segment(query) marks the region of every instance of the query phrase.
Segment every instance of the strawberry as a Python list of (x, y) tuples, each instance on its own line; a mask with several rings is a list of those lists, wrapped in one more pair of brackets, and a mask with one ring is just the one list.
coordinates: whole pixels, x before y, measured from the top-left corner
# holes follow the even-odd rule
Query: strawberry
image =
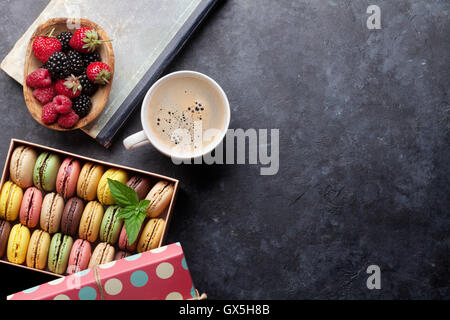
[(27, 76), (26, 81), (27, 86), (31, 87), (32, 88), (44, 88), (48, 87), (52, 85), (52, 81), (51, 76), (48, 70), (43, 68), (40, 68), (33, 72), (29, 75)]
[(108, 64), (101, 62), (92, 62), (87, 68), (86, 73), (89, 80), (94, 83), (104, 85), (108, 83), (111, 78), (112, 74), (111, 73), (111, 68)]
[(95, 29), (87, 27), (83, 27), (76, 30), (71, 39), (69, 45), (74, 49), (80, 52), (85, 53), (90, 53), (94, 52), (99, 45), (106, 40), (99, 40), (98, 34)]
[(82, 88), (78, 78), (73, 75), (70, 76), (65, 79), (63, 79), (59, 80), (55, 85), (55, 90), (58, 95), (63, 95), (67, 97), (72, 99), (77, 97), (81, 94)]
[(53, 86), (49, 86), (51, 87), (43, 88), (37, 88), (33, 90), (33, 96), (44, 105), (52, 101), (55, 95), (55, 91)]
[(54, 36), (53, 37), (54, 27), (48, 35), (41, 35), (36, 38), (33, 43), (33, 50), (34, 54), (41, 62), (46, 63), (51, 55), (54, 53), (62, 50), (62, 46), (59, 40)]

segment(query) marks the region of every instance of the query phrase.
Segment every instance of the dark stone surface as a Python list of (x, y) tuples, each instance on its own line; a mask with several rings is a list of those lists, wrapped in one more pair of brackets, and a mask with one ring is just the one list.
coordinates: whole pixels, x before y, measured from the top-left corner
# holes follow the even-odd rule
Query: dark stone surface
[[(208, 74), (219, 82), (228, 94), (232, 108), (231, 128), (280, 128), (280, 170), (276, 176), (259, 176), (260, 165), (176, 166), (149, 147), (129, 152), (124, 150), (120, 140), (141, 129), (138, 112), (134, 113), (110, 150), (106, 150), (81, 132), (64, 134), (50, 131), (40, 126), (27, 114), (20, 86), (0, 72), (1, 158), (5, 157), (10, 138), (20, 138), (109, 161), (173, 176), (181, 180), (181, 188), (167, 242), (180, 241), (183, 245), (196, 286), (213, 298), (326, 298), (450, 298), (449, 228), (450, 120), (449, 83), (450, 25), (448, 1), (349, 1), (277, 1), (269, 0), (245, 1), (229, 0), (219, 6), (205, 22), (167, 71), (190, 69)], [(4, 57), (18, 38), (46, 5), (46, 0), (30, 1), (3, 1), (0, 22), (0, 58)], [(26, 288), (45, 280), (40, 276), (2, 267), (2, 278), (14, 274), (18, 281), (1, 289), (5, 294)], [(382, 273), (382, 289), (370, 291), (366, 287), (366, 268), (372, 264), (380, 265)], [(382, 30), (368, 30), (366, 8), (372, 4), (380, 5), (382, 15)]]

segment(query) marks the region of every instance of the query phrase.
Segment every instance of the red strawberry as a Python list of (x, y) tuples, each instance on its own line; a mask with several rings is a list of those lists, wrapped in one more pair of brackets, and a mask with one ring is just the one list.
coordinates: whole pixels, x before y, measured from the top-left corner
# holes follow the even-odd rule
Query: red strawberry
[(54, 97), (56, 94), (53, 86), (49, 86), (51, 87), (43, 88), (38, 88), (33, 90), (33, 96), (44, 105), (52, 101)]
[(89, 53), (94, 52), (99, 45), (106, 40), (99, 40), (98, 34), (95, 29), (87, 27), (83, 27), (76, 30), (71, 39), (69, 45), (74, 49), (83, 53)]
[(77, 97), (81, 94), (82, 88), (78, 78), (72, 75), (66, 79), (62, 79), (58, 81), (55, 85), (55, 90), (58, 95), (63, 95), (68, 97), (72, 99)]
[(48, 70), (43, 68), (40, 68), (33, 72), (29, 75), (27, 76), (26, 81), (27, 86), (34, 88), (44, 88), (48, 87), (52, 85), (52, 81), (51, 76)]
[(101, 62), (92, 62), (87, 68), (86, 73), (88, 78), (91, 82), (104, 85), (108, 83), (111, 78), (112, 74), (111, 73), (111, 68), (108, 64)]
[(51, 55), (54, 53), (62, 50), (62, 46), (59, 40), (53, 35), (54, 29), (52, 29), (48, 35), (41, 35), (36, 38), (33, 43), (33, 50), (34, 54), (41, 62), (46, 63)]
[(67, 97), (63, 95), (57, 95), (53, 100), (53, 102), (56, 106), (56, 111), (60, 114), (66, 114), (71, 112), (72, 110), (72, 101)]
[(43, 106), (42, 110), (42, 114), (41, 118), (44, 123), (49, 125), (50, 124), (54, 123), (57, 119), (58, 118), (58, 114), (56, 110), (56, 105), (52, 102)]
[(79, 116), (73, 111), (70, 111), (72, 112), (66, 114), (60, 115), (58, 119), (58, 123), (60, 127), (68, 129), (74, 126), (79, 120)]

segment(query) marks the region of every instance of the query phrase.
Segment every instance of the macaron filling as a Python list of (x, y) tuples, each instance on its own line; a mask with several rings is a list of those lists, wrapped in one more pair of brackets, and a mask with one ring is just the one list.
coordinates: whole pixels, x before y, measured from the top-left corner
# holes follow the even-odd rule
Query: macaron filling
[(39, 169), (39, 186), (42, 190), (43, 188), (43, 177), (44, 173), (49, 161), (47, 160), (49, 159), (51, 155), (50, 153), (46, 153), (45, 157)]

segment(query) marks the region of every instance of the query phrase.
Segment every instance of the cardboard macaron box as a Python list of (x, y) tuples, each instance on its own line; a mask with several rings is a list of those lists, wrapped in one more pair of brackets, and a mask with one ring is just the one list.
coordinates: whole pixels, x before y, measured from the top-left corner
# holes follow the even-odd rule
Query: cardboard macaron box
[[(49, 274), (62, 277), (160, 247), (165, 239), (170, 221), (179, 184), (178, 180), (153, 173), (105, 162), (20, 140), (12, 139), (3, 172), (0, 197), (0, 262)], [(130, 244), (127, 238), (129, 233), (124, 218), (119, 215), (125, 205), (142, 200), (149, 200), (143, 211), (145, 217), (140, 227), (131, 223), (129, 229), (134, 229), (136, 240)], [(134, 195), (119, 194), (120, 198), (110, 189), (113, 181), (120, 182), (119, 187), (124, 185), (135, 191)]]

